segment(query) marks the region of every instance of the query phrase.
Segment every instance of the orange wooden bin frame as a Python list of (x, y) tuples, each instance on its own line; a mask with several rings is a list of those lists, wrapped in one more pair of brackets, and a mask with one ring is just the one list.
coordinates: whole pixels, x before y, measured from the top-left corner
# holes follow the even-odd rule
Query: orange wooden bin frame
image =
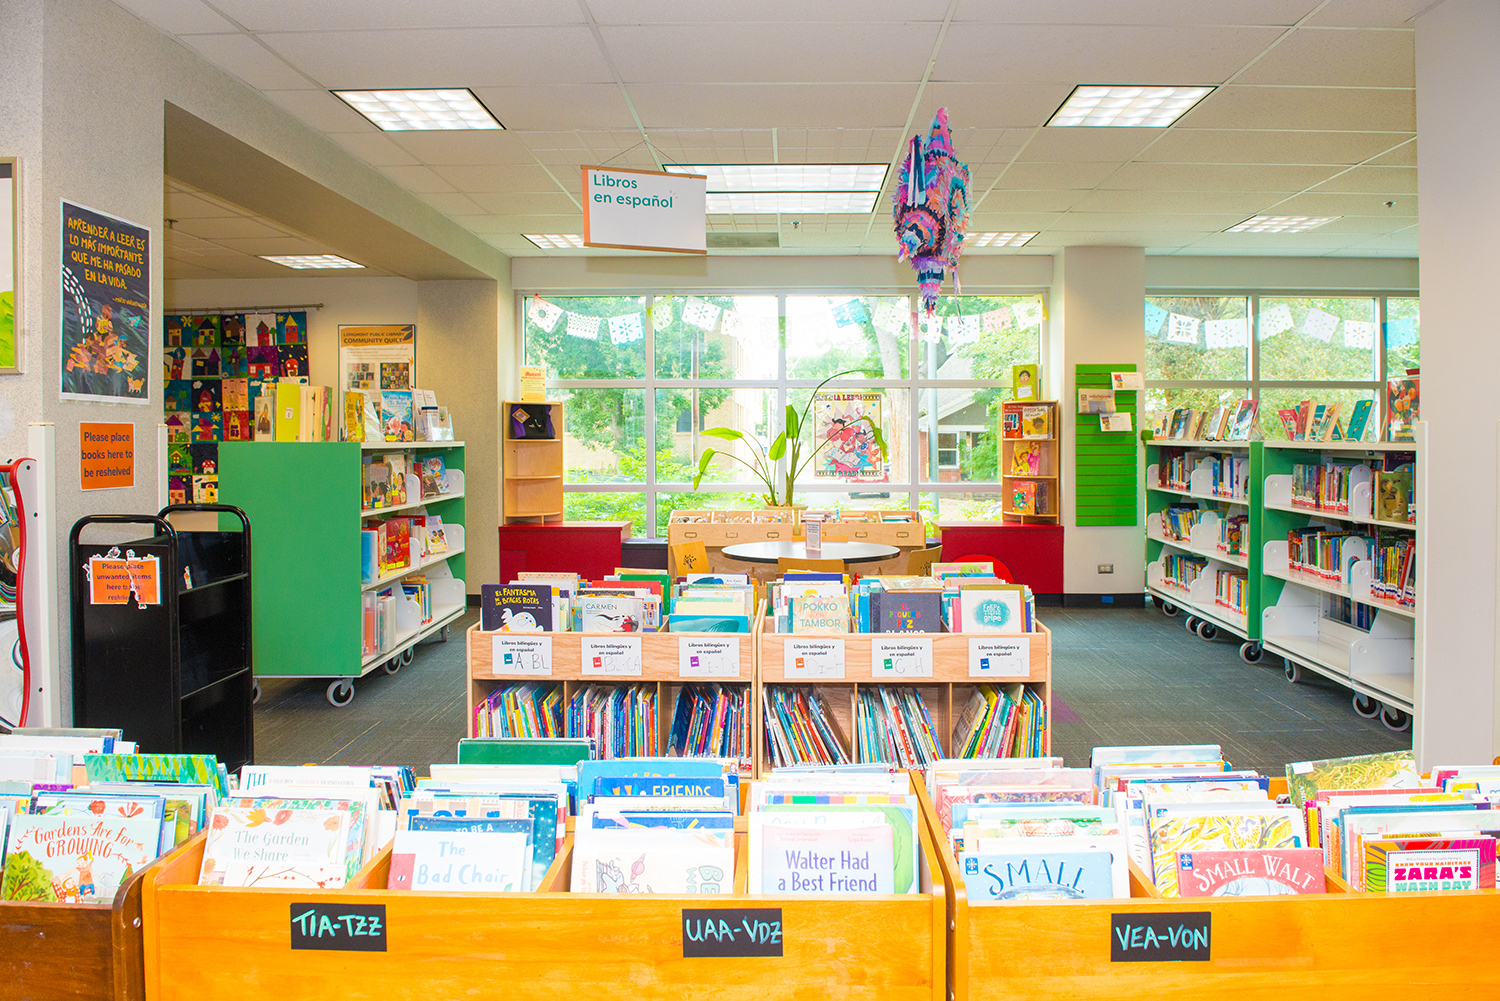
[[(572, 831), (537, 893), (483, 894), (383, 890), (391, 864), (388, 846), (344, 890), (324, 891), (197, 887), (204, 841), (198, 837), (177, 857), (151, 874), (144, 887), (146, 997), (151, 1001), (295, 1001), (315, 999), (503, 997), (508, 1001), (544, 1001), (711, 997), (719, 1001), (769, 1001), (789, 998), (946, 1001), (948, 890), (922, 792), (924, 819), (920, 825), (922, 894), (849, 899), (747, 894), (747, 834), (736, 831), (736, 894), (719, 896), (573, 894), (568, 891), (573, 845)], [(683, 958), (683, 908), (781, 908), (784, 933), (783, 957)], [(387, 952), (293, 951), (290, 947), (290, 903), (308, 901), (386, 905)]]

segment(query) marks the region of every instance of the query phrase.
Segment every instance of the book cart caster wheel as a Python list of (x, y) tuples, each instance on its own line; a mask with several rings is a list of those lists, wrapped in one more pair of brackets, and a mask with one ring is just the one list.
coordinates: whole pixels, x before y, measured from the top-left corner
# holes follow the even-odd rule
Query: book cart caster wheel
[(1217, 627), (1212, 623), (1205, 620), (1200, 620), (1197, 627), (1196, 632), (1201, 639), (1208, 641), (1214, 639), (1217, 634)]
[(450, 635), (450, 626), (446, 625), (440, 628), (439, 635), (440, 642), (448, 642)]
[(1384, 707), (1380, 715), (1381, 722), (1386, 728), (1396, 732), (1402, 732), (1408, 730), (1411, 724), (1411, 718), (1406, 712), (1390, 707)]
[(1178, 614), (1179, 608), (1170, 602), (1162, 601), (1159, 606), (1163, 614), (1169, 617), (1174, 617)]
[(1287, 681), (1294, 684), (1299, 682), (1301, 677), (1302, 671), (1300, 665), (1289, 660), (1285, 660), (1284, 673)]
[(253, 682), (252, 689), (252, 704), (258, 704), (262, 696), (262, 689), (258, 680)]
[(1196, 616), (1188, 616), (1184, 623), (1185, 630), (1196, 633), (1200, 620)]
[(1239, 655), (1243, 662), (1250, 664), (1255, 664), (1261, 661), (1263, 655), (1263, 651), (1260, 644), (1252, 641), (1247, 641), (1240, 646)]
[(342, 708), (352, 702), (354, 695), (354, 687), (350, 679), (340, 679), (329, 684), (326, 693), (327, 701), (333, 706)]
[(387, 675), (395, 675), (403, 665), (399, 656), (387, 660), (381, 667)]
[(1352, 699), (1353, 709), (1358, 716), (1368, 719), (1372, 719), (1378, 716), (1382, 707), (1379, 701), (1369, 696), (1356, 693)]
[(409, 647), (402, 651), (398, 658), (400, 667), (404, 667), (408, 666), (413, 662), (415, 654), (415, 647)]

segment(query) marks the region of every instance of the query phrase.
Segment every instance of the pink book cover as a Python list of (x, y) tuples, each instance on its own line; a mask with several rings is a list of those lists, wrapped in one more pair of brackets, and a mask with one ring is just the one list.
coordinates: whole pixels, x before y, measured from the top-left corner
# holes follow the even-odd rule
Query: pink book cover
[(1179, 852), (1177, 859), (1177, 884), (1181, 896), (1263, 896), (1326, 893), (1326, 882), (1322, 851), (1316, 848), (1282, 848)]

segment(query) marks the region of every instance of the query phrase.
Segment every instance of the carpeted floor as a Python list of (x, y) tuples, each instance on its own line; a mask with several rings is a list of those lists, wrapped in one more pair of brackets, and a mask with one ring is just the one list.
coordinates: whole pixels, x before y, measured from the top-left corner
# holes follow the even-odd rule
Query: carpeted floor
[[(1410, 747), (1410, 733), (1392, 733), (1379, 722), (1354, 715), (1347, 690), (1313, 675), (1295, 686), (1284, 679), (1281, 660), (1268, 656), (1257, 666), (1245, 665), (1238, 657), (1238, 641), (1205, 642), (1183, 630), (1181, 618), (1168, 618), (1153, 610), (1047, 608), (1040, 618), (1054, 633), (1054, 700), (1053, 749), (1071, 765), (1086, 764), (1092, 746), (1179, 742), (1217, 742), (1233, 764), (1280, 775), (1285, 762)], [(256, 708), (256, 761), (269, 764), (427, 764), (454, 760), (456, 742), (465, 731), (465, 663), (463, 631), (477, 619), (477, 610), (454, 624), (449, 641), (422, 644), (413, 663), (392, 677), (378, 671), (357, 682), (355, 700), (342, 710), (325, 702), (326, 680), (262, 680), (263, 698)]]

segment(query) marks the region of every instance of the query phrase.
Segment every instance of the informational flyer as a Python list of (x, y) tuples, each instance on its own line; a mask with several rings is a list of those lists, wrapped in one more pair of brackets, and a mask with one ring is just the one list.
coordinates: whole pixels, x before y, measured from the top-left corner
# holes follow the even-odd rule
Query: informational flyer
[(367, 393), (378, 399), (382, 391), (409, 391), (414, 384), (415, 325), (339, 325), (339, 367), (343, 391), (358, 391)]
[(830, 442), (820, 451), (815, 476), (862, 480), (879, 480), (885, 477), (884, 465), (874, 430), (881, 428), (883, 394), (879, 392), (821, 392), (814, 397), (812, 408), (815, 442)]
[(149, 352), (151, 319), (148, 229), (64, 200), (62, 204), (62, 327), (60, 345), (60, 398), (94, 402), (149, 404)]

